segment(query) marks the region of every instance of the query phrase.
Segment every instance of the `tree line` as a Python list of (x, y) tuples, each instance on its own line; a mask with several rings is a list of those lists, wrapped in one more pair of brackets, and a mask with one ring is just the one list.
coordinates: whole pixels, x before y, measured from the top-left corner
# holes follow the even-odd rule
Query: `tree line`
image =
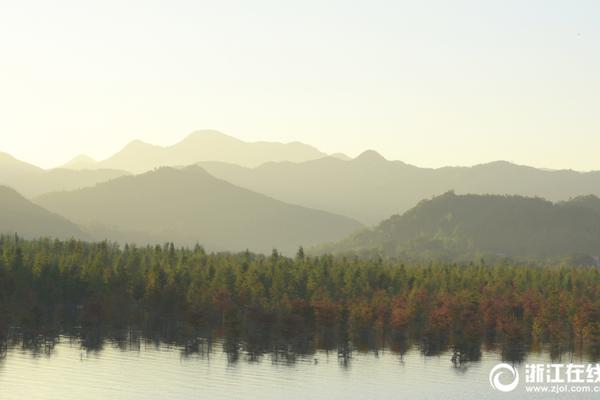
[(71, 321), (84, 326), (108, 324), (123, 325), (150, 319), (180, 320), (193, 325), (210, 324), (236, 328), (252, 325), (279, 326), (288, 331), (324, 329), (344, 325), (357, 337), (385, 335), (397, 338), (415, 338), (423, 343), (480, 343), (487, 339), (543, 345), (547, 344), (562, 350), (578, 347), (600, 354), (600, 270), (596, 267), (500, 263), (489, 265), (483, 262), (460, 265), (434, 262), (407, 264), (383, 258), (366, 259), (330, 256), (307, 256), (301, 247), (295, 257), (284, 257), (275, 250), (268, 256), (250, 253), (208, 253), (200, 246), (179, 249), (171, 243), (160, 246), (140, 247), (103, 242), (92, 243), (74, 240), (64, 241), (47, 239), (24, 240), (16, 236), (0, 235), (0, 330), (15, 326), (33, 326), (53, 322), (64, 323)]

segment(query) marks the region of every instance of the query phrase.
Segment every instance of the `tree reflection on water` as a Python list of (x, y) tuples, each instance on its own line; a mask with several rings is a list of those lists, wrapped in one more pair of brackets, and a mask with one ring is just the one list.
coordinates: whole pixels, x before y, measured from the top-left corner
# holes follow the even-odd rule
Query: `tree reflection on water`
[(315, 364), (319, 362), (317, 352), (336, 355), (341, 367), (346, 368), (351, 365), (354, 353), (371, 353), (377, 356), (381, 352), (391, 352), (401, 359), (408, 351), (417, 350), (425, 357), (448, 355), (448, 361), (458, 370), (465, 370), (473, 363), (481, 361), (482, 351), (497, 352), (502, 360), (511, 363), (523, 363), (530, 352), (546, 351), (553, 361), (583, 357), (593, 362), (599, 359), (597, 349), (592, 347), (582, 348), (575, 346), (567, 348), (551, 344), (540, 348), (527, 337), (486, 337), (463, 335), (434, 335), (421, 332), (389, 333), (374, 329), (354, 329), (343, 321), (335, 326), (317, 326), (295, 330), (275, 324), (234, 324), (230, 326), (208, 324), (195, 326), (175, 321), (164, 320), (159, 323), (121, 327), (66, 325), (60, 329), (55, 326), (13, 327), (0, 332), (0, 360), (12, 349), (26, 351), (37, 357), (51, 357), (57, 344), (62, 342), (80, 346), (83, 353), (100, 353), (107, 346), (121, 350), (139, 352), (149, 347), (177, 349), (183, 358), (199, 357), (206, 358), (218, 351), (225, 352), (229, 364), (243, 362), (259, 362), (266, 358), (277, 364), (293, 365), (300, 360), (312, 360)]

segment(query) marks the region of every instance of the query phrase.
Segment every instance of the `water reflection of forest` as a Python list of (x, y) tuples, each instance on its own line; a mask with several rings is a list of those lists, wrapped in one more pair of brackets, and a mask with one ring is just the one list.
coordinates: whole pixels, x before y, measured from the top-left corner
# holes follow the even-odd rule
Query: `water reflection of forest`
[(481, 349), (497, 350), (505, 360), (519, 362), (528, 352), (546, 348), (554, 359), (565, 353), (589, 354), (595, 360), (600, 352), (600, 269), (595, 266), (577, 266), (536, 262), (515, 263), (507, 261), (489, 265), (484, 261), (459, 265), (442, 262), (404, 262), (391, 259), (306, 255), (301, 247), (295, 257), (285, 257), (275, 251), (269, 256), (250, 253), (208, 253), (201, 247), (177, 248), (171, 243), (163, 246), (123, 247), (108, 242), (92, 243), (43, 239), (30, 241), (14, 236), (0, 236), (0, 330), (5, 342), (21, 341), (23, 347), (51, 351), (53, 342), (61, 335), (79, 340), (87, 350), (101, 349), (106, 341), (127, 342), (139, 337), (158, 343), (162, 342), (193, 349), (194, 337), (223, 339), (227, 353), (235, 360), (239, 351), (251, 358), (269, 354), (285, 357), (325, 350), (337, 352), (342, 360), (349, 359), (354, 352), (388, 348), (400, 354), (415, 345), (424, 355), (431, 356), (450, 351), (456, 365), (481, 359)]
[(29, 352), (35, 356), (52, 356), (57, 345), (64, 342), (77, 346), (87, 352), (101, 352), (106, 347), (115, 347), (123, 351), (142, 351), (147, 347), (166, 348), (181, 352), (182, 357), (208, 357), (216, 351), (225, 352), (229, 363), (246, 362), (257, 362), (267, 357), (274, 362), (293, 365), (299, 360), (312, 359), (318, 351), (336, 355), (341, 366), (350, 366), (354, 354), (388, 352), (403, 357), (408, 351), (419, 351), (424, 357), (448, 356), (451, 363), (458, 368), (464, 368), (481, 360), (483, 351), (497, 353), (502, 360), (513, 363), (523, 363), (530, 352), (547, 352), (552, 360), (569, 360), (575, 358), (582, 358), (594, 361), (600, 359), (598, 351), (592, 346), (579, 346), (575, 343), (571, 347), (549, 344), (540, 345), (526, 338), (487, 336), (470, 337), (457, 335), (431, 335), (389, 334), (370, 329), (355, 330), (343, 323), (333, 327), (319, 327), (291, 331), (282, 326), (252, 323), (241, 326), (210, 325), (198, 327), (180, 323), (162, 323), (141, 327), (124, 327), (120, 328), (99, 326), (91, 327), (71, 326), (66, 328), (50, 327), (27, 328), (17, 327), (3, 330), (0, 335), (0, 359), (4, 357), (10, 349), (18, 349)]

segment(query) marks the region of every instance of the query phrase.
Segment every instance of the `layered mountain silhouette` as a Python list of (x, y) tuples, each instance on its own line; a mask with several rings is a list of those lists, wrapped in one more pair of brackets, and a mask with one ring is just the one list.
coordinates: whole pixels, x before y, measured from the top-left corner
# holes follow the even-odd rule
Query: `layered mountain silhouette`
[(6, 153), (0, 153), (0, 185), (6, 185), (16, 190), (20, 193), (29, 198), (48, 192), (62, 190), (70, 190), (89, 186), (128, 174), (128, 172), (124, 171), (106, 169), (88, 170), (82, 170), (78, 171), (74, 170), (61, 168), (46, 170), (19, 160)]
[(98, 162), (92, 158), (86, 155), (78, 155), (65, 164), (58, 168), (66, 169), (79, 170), (96, 169)]
[(600, 199), (594, 196), (580, 197), (567, 202), (553, 203), (542, 199), (517, 196), (479, 195), (456, 195), (453, 191), (429, 200), (425, 200), (403, 214), (392, 216), (372, 229), (366, 229), (338, 243), (321, 247), (316, 252), (350, 253), (368, 255), (381, 255), (394, 257), (439, 258), (455, 259), (466, 255), (485, 254), (501, 256), (547, 258), (571, 255), (582, 255), (595, 256), (600, 255)]
[(193, 133), (176, 145), (165, 147), (157, 146), (138, 141), (131, 142), (122, 151), (99, 163), (86, 156), (77, 157), (58, 169), (47, 171), (8, 157), (12, 165), (9, 169), (5, 167), (0, 156), (0, 184), (9, 185), (29, 197), (52, 191), (87, 187), (123, 175), (128, 171), (139, 173), (164, 165), (180, 167), (197, 163), (211, 174), (233, 184), (286, 202), (350, 217), (368, 225), (374, 225), (390, 215), (406, 211), (423, 199), (454, 190), (458, 193), (489, 194), (508, 194), (543, 197), (552, 201), (562, 201), (584, 194), (600, 194), (600, 172), (552, 171), (517, 165), (501, 161), (469, 167), (420, 168), (398, 161), (389, 161), (373, 150), (369, 150), (352, 159), (340, 153), (328, 156), (313, 147), (298, 143), (245, 142), (213, 130), (201, 130)]
[[(420, 168), (398, 161), (389, 161), (373, 150), (369, 150), (352, 159), (340, 153), (328, 156), (312, 147), (299, 143), (244, 142), (216, 131), (196, 131), (174, 146), (163, 147), (135, 141), (107, 160), (98, 162), (86, 156), (77, 157), (61, 168), (45, 170), (0, 152), (0, 184), (12, 187), (28, 198), (51, 192), (59, 192), (37, 198), (41, 204), (90, 230), (95, 238), (142, 243), (172, 241), (187, 244), (199, 242), (218, 250), (252, 249), (269, 252), (273, 246), (285, 251), (326, 241), (334, 241), (360, 227), (360, 223), (373, 226), (392, 215), (405, 213), (421, 201), (454, 190), (458, 193), (501, 195), (540, 196), (558, 204), (552, 205), (561, 209), (578, 206), (581, 210), (600, 210), (600, 203), (595, 195), (600, 195), (600, 172), (577, 172), (569, 170), (544, 170), (500, 161), (469, 167)], [(152, 169), (159, 165), (171, 165), (176, 167), (156, 170), (137, 176), (129, 176), (128, 170), (137, 172)], [(486, 247), (482, 249), (500, 254), (500, 250)], [(402, 244), (389, 253), (399, 252)], [(227, 234), (221, 230), (220, 225), (226, 226)], [(479, 249), (475, 245), (461, 249)], [(190, 164), (202, 167), (181, 167)]]
[(210, 175), (200, 167), (193, 166), (181, 169), (165, 167), (139, 175), (122, 177), (92, 187), (74, 191), (52, 193), (40, 196), (35, 201), (44, 207), (86, 227), (98, 239), (108, 239), (140, 243), (172, 241), (184, 245), (201, 244), (212, 250), (241, 250), (250, 249), (254, 251), (269, 252), (274, 248), (289, 254), (297, 250), (299, 246), (309, 246), (328, 241), (338, 240), (362, 227), (360, 223), (352, 219), (330, 213), (288, 204), (263, 195), (233, 185)]
[[(119, 152), (105, 160), (92, 164), (86, 159), (85, 168), (103, 168), (124, 170), (139, 173), (163, 166), (180, 166), (189, 165), (202, 161), (220, 161), (245, 166), (254, 166), (273, 161), (285, 161), (300, 162), (324, 157), (327, 155), (311, 146), (297, 142), (287, 143), (261, 142), (246, 142), (213, 130), (201, 130), (192, 133), (180, 142), (174, 145), (165, 147), (153, 145), (136, 140), (128, 144)], [(68, 167), (78, 169), (81, 159), (64, 165)], [(345, 157), (338, 153), (337, 157)]]
[(50, 212), (26, 199), (13, 189), (5, 186), (0, 186), (0, 233), (5, 234), (11, 234), (16, 233), (26, 238), (34, 238), (45, 237), (65, 239), (73, 238), (84, 239), (89, 238), (79, 227), (63, 217)]
[(552, 171), (517, 165), (502, 161), (470, 167), (448, 167), (436, 169), (420, 168), (397, 161), (389, 161), (374, 151), (366, 151), (354, 159), (346, 160), (330, 157), (298, 163), (283, 162), (269, 163), (253, 168), (248, 168), (217, 162), (203, 162), (199, 164), (211, 174), (239, 186), (288, 202), (352, 217), (367, 225), (374, 225), (390, 215), (401, 213), (413, 207), (421, 200), (442, 194), (450, 190), (460, 193), (538, 196), (554, 201), (564, 201), (576, 196), (587, 194), (600, 195), (600, 172), (577, 172), (568, 170)]

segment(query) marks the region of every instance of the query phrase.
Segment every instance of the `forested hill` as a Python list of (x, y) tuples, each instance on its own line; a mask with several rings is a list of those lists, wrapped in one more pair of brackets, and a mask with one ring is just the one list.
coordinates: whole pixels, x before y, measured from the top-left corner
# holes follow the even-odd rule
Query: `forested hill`
[(316, 252), (375, 254), (394, 257), (437, 258), (456, 259), (471, 255), (493, 255), (515, 257), (561, 257), (575, 255), (600, 256), (600, 199), (594, 196), (579, 197), (566, 202), (554, 203), (542, 199), (516, 196), (481, 195), (456, 195), (453, 191), (432, 199), (422, 201), (415, 207), (402, 215), (395, 215), (381, 223), (373, 229), (364, 230), (338, 243), (321, 247)]
[(70, 238), (89, 238), (77, 226), (59, 215), (54, 214), (30, 202), (14, 190), (5, 186), (0, 186), (0, 233), (17, 233), (22, 236), (28, 238), (46, 237), (67, 239)]
[(86, 227), (95, 238), (143, 244), (152, 243), (174, 242), (181, 245), (193, 245), (198, 242), (211, 250), (246, 250), (269, 253), (275, 248), (286, 254), (292, 254), (301, 246), (310, 246), (327, 241), (339, 240), (362, 227), (358, 222), (349, 218), (325, 212), (288, 204), (236, 186), (212, 176), (198, 166), (181, 169), (165, 167), (139, 175), (123, 177), (85, 189), (47, 194), (36, 199), (37, 203)]

